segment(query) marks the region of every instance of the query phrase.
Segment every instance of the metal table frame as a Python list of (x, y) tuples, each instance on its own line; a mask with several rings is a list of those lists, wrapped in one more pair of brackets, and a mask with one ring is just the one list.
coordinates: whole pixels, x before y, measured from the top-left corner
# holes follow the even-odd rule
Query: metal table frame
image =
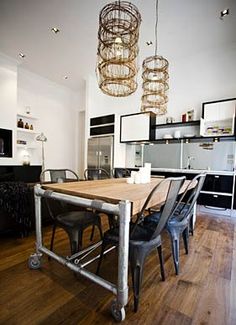
[[(86, 199), (84, 198), (55, 192), (48, 190), (44, 190), (40, 185), (36, 185), (34, 189), (35, 205), (36, 231), (36, 252), (29, 257), (29, 267), (32, 269), (39, 269), (41, 265), (40, 259), (44, 253), (54, 259), (58, 262), (72, 270), (112, 292), (116, 297), (111, 306), (111, 312), (116, 321), (121, 321), (125, 319), (125, 307), (128, 301), (128, 263), (129, 241), (129, 226), (131, 215), (131, 203), (128, 201), (120, 201), (119, 204), (112, 204), (97, 200)], [(113, 214), (119, 217), (119, 237), (118, 260), (118, 277), (116, 285), (85, 269), (85, 266), (89, 264), (89, 261), (83, 264), (79, 262), (75, 264), (73, 259), (60, 256), (46, 248), (43, 244), (41, 216), (41, 197), (49, 197), (52, 199), (59, 200), (87, 208), (95, 209), (101, 212)], [(78, 256), (89, 251), (87, 247), (85, 250), (79, 252)], [(98, 245), (96, 244), (91, 246), (94, 250)], [(93, 262), (97, 257), (90, 260)]]

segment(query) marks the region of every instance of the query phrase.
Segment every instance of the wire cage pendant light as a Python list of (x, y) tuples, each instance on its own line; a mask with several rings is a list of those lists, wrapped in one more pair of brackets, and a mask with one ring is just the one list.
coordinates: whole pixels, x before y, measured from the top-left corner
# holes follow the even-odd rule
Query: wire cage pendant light
[(137, 8), (129, 2), (123, 1), (116, 1), (106, 5), (101, 11), (99, 17), (98, 43), (97, 60), (97, 66), (96, 70), (99, 87), (107, 95), (118, 97), (123, 97), (132, 94), (137, 88), (136, 76), (137, 74), (137, 65), (138, 47), (139, 29), (141, 21), (141, 17)]
[(146, 111), (151, 111), (157, 115), (165, 115), (167, 112), (167, 105), (168, 99), (167, 92), (169, 88), (168, 81), (169, 77), (168, 70), (169, 64), (167, 60), (161, 56), (157, 55), (157, 35), (158, 13), (158, 0), (156, 0), (156, 12), (155, 35), (155, 55), (148, 57), (143, 61), (142, 67), (143, 71), (142, 74), (143, 84), (142, 82), (143, 93), (141, 101), (141, 111), (148, 112)]

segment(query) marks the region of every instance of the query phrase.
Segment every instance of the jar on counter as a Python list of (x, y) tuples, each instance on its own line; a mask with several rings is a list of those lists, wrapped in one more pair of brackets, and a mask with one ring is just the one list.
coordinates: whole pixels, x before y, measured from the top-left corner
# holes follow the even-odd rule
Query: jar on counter
[(28, 123), (26, 121), (25, 125), (25, 129), (29, 129), (30, 128)]

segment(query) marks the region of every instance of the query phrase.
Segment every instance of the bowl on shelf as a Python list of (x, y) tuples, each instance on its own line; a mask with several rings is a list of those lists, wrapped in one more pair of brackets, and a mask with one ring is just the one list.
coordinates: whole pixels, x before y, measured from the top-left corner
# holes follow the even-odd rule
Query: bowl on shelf
[(183, 136), (186, 138), (190, 138), (195, 137), (195, 134), (184, 134)]
[(173, 136), (170, 134), (165, 134), (163, 137), (163, 139), (173, 139)]

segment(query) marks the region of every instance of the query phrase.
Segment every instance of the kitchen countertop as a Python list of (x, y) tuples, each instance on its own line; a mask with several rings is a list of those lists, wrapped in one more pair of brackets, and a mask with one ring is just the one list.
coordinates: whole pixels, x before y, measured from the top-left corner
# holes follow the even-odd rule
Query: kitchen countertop
[(197, 174), (202, 173), (222, 175), (226, 175), (233, 176), (235, 173), (235, 171), (218, 171), (214, 170), (192, 169), (182, 169), (164, 168), (151, 168), (151, 171), (158, 172), (162, 172), (185, 173)]

